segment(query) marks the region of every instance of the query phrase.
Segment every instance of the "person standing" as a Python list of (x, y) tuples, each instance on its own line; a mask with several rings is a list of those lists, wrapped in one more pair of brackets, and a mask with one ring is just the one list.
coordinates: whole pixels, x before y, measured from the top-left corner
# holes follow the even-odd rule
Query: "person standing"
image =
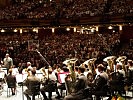
[(3, 61), (4, 67), (7, 68), (7, 72), (8, 74), (8, 70), (12, 67), (10, 66), (13, 66), (13, 59), (9, 56), (8, 52), (5, 56), (4, 60)]

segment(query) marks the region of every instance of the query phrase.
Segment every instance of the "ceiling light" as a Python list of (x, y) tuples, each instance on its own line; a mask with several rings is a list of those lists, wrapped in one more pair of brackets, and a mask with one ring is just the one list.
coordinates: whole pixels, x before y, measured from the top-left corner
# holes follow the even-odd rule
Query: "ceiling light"
[(2, 28), (1, 32), (5, 32), (4, 28), (3, 30)]
[(114, 27), (110, 26), (109, 25), (108, 29), (112, 29)]
[(14, 29), (14, 32), (17, 32), (17, 29)]

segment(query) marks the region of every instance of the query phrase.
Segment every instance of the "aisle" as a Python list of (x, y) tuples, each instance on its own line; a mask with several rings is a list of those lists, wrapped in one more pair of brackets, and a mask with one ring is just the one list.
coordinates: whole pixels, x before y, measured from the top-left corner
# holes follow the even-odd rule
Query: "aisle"
[[(4, 84), (4, 87), (0, 97), (0, 100), (23, 100), (22, 97), (22, 87), (18, 86), (17, 85), (17, 89), (15, 90), (17, 90), (16, 95), (12, 95), (11, 90), (10, 91), (10, 95), (11, 96), (7, 97), (7, 86), (8, 85)], [(8, 89), (8, 91), (9, 91), (9, 90)], [(26, 100), (26, 99), (25, 98), (25, 100)]]

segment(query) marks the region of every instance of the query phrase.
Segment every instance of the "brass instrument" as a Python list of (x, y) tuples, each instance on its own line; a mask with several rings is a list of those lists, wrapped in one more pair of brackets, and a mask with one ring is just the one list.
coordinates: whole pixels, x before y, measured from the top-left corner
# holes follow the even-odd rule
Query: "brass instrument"
[(25, 69), (24, 70), (27, 75), (27, 77), (31, 75), (31, 73), (27, 68)]
[(125, 56), (121, 56), (117, 58), (116, 61), (117, 63), (121, 64), (123, 69), (125, 72), (126, 73), (127, 73), (127, 69), (125, 65), (125, 64), (127, 57)]
[(94, 76), (96, 74), (95, 69), (95, 62), (97, 59), (98, 58), (93, 58), (91, 59), (90, 59), (84, 62), (83, 64), (87, 65), (90, 72), (92, 72)]
[(74, 71), (75, 67), (75, 64), (78, 59), (74, 59), (76, 58), (72, 59), (69, 59), (63, 62), (63, 64), (66, 64), (70, 72), (70, 74), (66, 76), (65, 81), (66, 91), (67, 89), (68, 94), (71, 94), (73, 90), (73, 88), (75, 84), (76, 79), (76, 75)]
[(117, 58), (114, 56), (109, 56), (103, 59), (103, 60), (105, 63), (106, 61), (109, 67), (109, 69), (107, 69), (107, 73), (115, 72), (114, 71), (114, 60)]

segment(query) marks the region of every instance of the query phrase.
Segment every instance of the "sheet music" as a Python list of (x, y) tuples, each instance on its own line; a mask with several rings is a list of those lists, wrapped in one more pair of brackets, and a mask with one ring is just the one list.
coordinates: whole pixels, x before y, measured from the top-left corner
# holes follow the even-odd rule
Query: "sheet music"
[(41, 79), (42, 79), (43, 75), (43, 74), (40, 70), (36, 70), (36, 76)]
[(65, 83), (65, 79), (67, 74), (70, 74), (68, 72), (64, 72), (62, 73), (58, 73), (58, 81), (61, 83)]
[(6, 75), (7, 73), (7, 68), (1, 68), (2, 72), (3, 70)]
[(0, 72), (0, 78), (2, 78), (3, 79), (5, 75), (5, 72)]
[(17, 83), (22, 82), (27, 78), (28, 74), (16, 74), (16, 77)]
[(18, 74), (17, 73), (16, 78), (17, 83), (22, 82), (23, 82), (23, 75), (22, 74)]

